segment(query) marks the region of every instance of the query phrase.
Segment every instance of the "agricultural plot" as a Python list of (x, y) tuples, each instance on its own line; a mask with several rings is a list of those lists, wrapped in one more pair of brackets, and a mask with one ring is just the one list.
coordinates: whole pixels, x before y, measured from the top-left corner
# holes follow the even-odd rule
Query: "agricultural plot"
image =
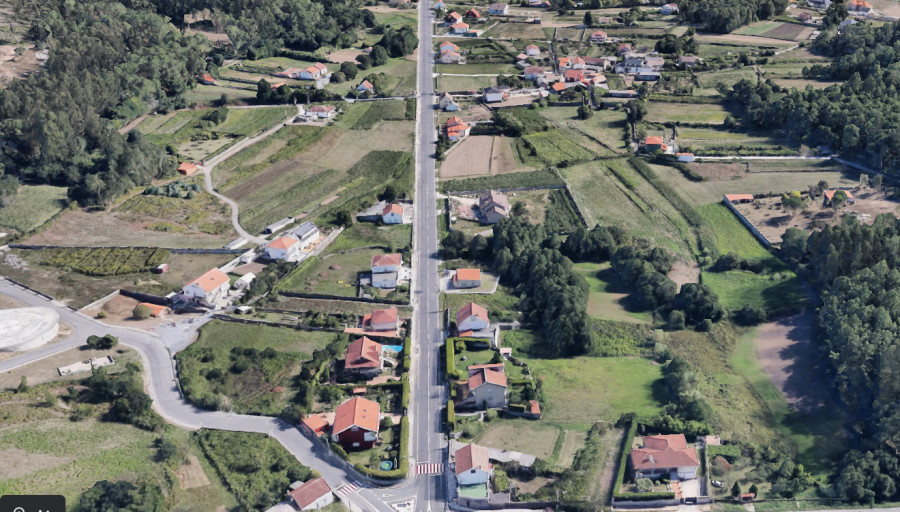
[(156, 196), (136, 194), (109, 210), (76, 209), (64, 212), (40, 233), (27, 239), (28, 243), (39, 245), (93, 245), (152, 246), (176, 248), (219, 248), (236, 236), (230, 221), (230, 211), (226, 206), (204, 191), (194, 191), (192, 198)]
[(573, 163), (591, 159), (595, 156), (592, 152), (586, 149), (558, 130), (550, 130), (523, 136), (523, 141), (532, 154), (547, 165), (558, 165), (563, 162)]
[(648, 104), (648, 111), (645, 119), (648, 121), (661, 123), (672, 122), (722, 124), (729, 114), (721, 105), (711, 104), (670, 103), (654, 101)]
[(438, 93), (449, 92), (467, 91), (472, 90), (479, 90), (496, 85), (496, 77), (476, 76), (459, 76), (439, 75), (437, 78), (437, 89)]
[(508, 195), (513, 208), (521, 202), (523, 211), (519, 214), (533, 224), (543, 224), (548, 231), (555, 232), (569, 232), (583, 225), (564, 191), (557, 189), (552, 190), (536, 190), (512, 192)]
[(698, 206), (697, 212), (705, 219), (712, 229), (719, 254), (735, 253), (743, 259), (760, 261), (772, 266), (783, 267), (779, 260), (771, 253), (762, 246), (760, 242), (756, 239), (727, 207), (719, 203)]
[[(502, 74), (507, 75), (515, 75), (521, 71), (513, 64), (489, 63), (455, 64), (442, 64), (438, 63), (436, 66), (436, 72), (440, 74), (448, 73), (453, 74), (472, 75), (479, 74), (498, 75)], [(510, 62), (515, 60), (510, 56)]]
[(40, 226), (64, 209), (69, 203), (66, 188), (46, 185), (21, 185), (18, 190), (16, 197), (7, 205), (0, 209), (0, 226), (22, 232), (27, 232)]
[(725, 272), (702, 272), (701, 277), (701, 282), (709, 287), (718, 295), (722, 306), (731, 311), (735, 311), (747, 305), (762, 308), (771, 314), (796, 310), (802, 307), (807, 302), (800, 280), (793, 272), (787, 271), (771, 275), (762, 275), (744, 271), (734, 270)]
[(407, 101), (401, 100), (387, 100), (368, 103), (368, 107), (365, 111), (356, 121), (351, 128), (357, 130), (366, 130), (371, 129), (380, 122), (386, 120), (410, 120), (414, 119), (415, 113), (415, 108), (410, 109)]
[(752, 68), (748, 67), (743, 68), (720, 70), (712, 72), (703, 72), (697, 74), (697, 79), (701, 87), (710, 88), (714, 88), (719, 82), (731, 87), (742, 79), (755, 80), (756, 74)]
[(830, 170), (810, 172), (758, 172), (745, 173), (738, 179), (696, 182), (688, 180), (677, 169), (666, 166), (651, 165), (661, 179), (668, 183), (688, 202), (695, 205), (702, 205), (721, 201), (724, 194), (739, 193), (761, 194), (789, 192), (795, 190), (806, 190), (809, 185), (813, 185), (824, 179), (833, 187), (848, 187), (856, 185), (859, 181), (853, 180), (836, 170)]
[(735, 34), (750, 35), (760, 35), (783, 24), (782, 22), (774, 21), (762, 21), (760, 22), (751, 24), (734, 31)]
[(357, 297), (359, 274), (370, 270), (370, 264), (373, 256), (388, 253), (384, 250), (379, 248), (362, 248), (337, 252), (330, 252), (319, 257), (305, 261), (287, 276), (278, 286), (279, 291), (288, 291), (329, 295), (344, 297)]
[(633, 170), (626, 160), (603, 160), (560, 169), (572, 189), (575, 200), (590, 226), (600, 223), (607, 225), (621, 225), (635, 236), (646, 238), (682, 257), (690, 259), (695, 237), (686, 221), (663, 196)]
[(777, 39), (781, 39), (789, 41), (806, 41), (815, 30), (815, 28), (793, 23), (783, 23), (778, 26), (771, 29), (761, 34), (762, 36)]
[(194, 88), (188, 91), (183, 95), (188, 104), (198, 104), (207, 105), (220, 99), (224, 94), (230, 102), (239, 101), (243, 101), (256, 98), (257, 92), (256, 87), (250, 87), (249, 84), (244, 84), (236, 82), (228, 82), (228, 87), (221, 85), (216, 86), (199, 84)]
[(549, 39), (541, 25), (520, 23), (498, 23), (484, 33), (483, 37), (519, 39), (540, 40), (545, 40)]
[(43, 249), (34, 253), (36, 263), (60, 268), (94, 276), (104, 276), (148, 272), (167, 261), (170, 251), (164, 249), (100, 248), (80, 248), (76, 249)]
[(640, 312), (638, 307), (629, 299), (630, 292), (609, 264), (586, 263), (576, 263), (575, 267), (587, 282), (590, 288), (590, 293), (588, 297), (587, 313), (593, 317), (621, 322), (638, 323), (646, 323), (651, 319), (648, 312)]
[(447, 154), (440, 168), (441, 179), (473, 176), (492, 175), (514, 172), (526, 172), (534, 169), (521, 163), (518, 159), (512, 145), (515, 140), (500, 136), (470, 136), (463, 140)]
[(678, 127), (677, 129), (679, 146), (683, 149), (692, 149), (694, 153), (700, 156), (705, 152), (718, 151), (725, 151), (729, 156), (737, 154), (742, 151), (748, 154), (763, 153), (767, 150), (771, 151), (793, 148), (785, 140), (762, 134), (751, 134), (743, 132), (733, 131), (723, 128), (714, 128)]

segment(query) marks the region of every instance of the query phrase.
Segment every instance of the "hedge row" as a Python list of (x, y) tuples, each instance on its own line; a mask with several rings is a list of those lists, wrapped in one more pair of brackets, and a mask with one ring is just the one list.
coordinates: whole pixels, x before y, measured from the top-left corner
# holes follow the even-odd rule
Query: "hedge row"
[(643, 501), (664, 500), (675, 499), (675, 492), (649, 492), (647, 493), (621, 493), (614, 498), (621, 500), (634, 501)]
[(733, 460), (739, 458), (741, 455), (741, 451), (738, 445), (712, 445), (706, 447), (706, 456), (711, 459), (719, 455)]
[(441, 191), (446, 192), (497, 189), (506, 189), (526, 187), (541, 187), (564, 186), (564, 182), (556, 173), (548, 169), (538, 171), (514, 173), (483, 177), (445, 181), (441, 183)]
[(401, 400), (401, 408), (405, 410), (409, 408), (410, 390), (410, 385), (408, 375), (408, 373), (403, 373), (402, 377)]
[(454, 403), (452, 399), (447, 401), (446, 412), (446, 419), (449, 430), (449, 432), (453, 432), (456, 426), (455, 419), (455, 407)]
[(627, 469), (628, 458), (633, 440), (637, 432), (638, 422), (636, 419), (632, 419), (626, 430), (622, 443), (619, 463), (613, 488), (613, 498), (619, 499), (621, 496), (620, 490), (624, 483), (625, 474)]

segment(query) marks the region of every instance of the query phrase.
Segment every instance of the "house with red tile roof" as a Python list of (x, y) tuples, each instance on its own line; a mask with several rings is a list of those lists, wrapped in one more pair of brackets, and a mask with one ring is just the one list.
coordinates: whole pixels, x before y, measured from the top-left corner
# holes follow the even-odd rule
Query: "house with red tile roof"
[(461, 22), (463, 17), (459, 13), (454, 11), (449, 13), (445, 16), (444, 20), (446, 24), (451, 25)]
[(456, 314), (456, 321), (457, 327), (460, 332), (467, 331), (476, 331), (486, 329), (490, 324), (487, 310), (483, 307), (473, 302), (469, 302), (460, 309)]
[(335, 418), (331, 436), (333, 441), (341, 444), (345, 450), (362, 450), (371, 448), (378, 439), (380, 416), (380, 407), (378, 403), (361, 397), (353, 397), (339, 405), (335, 410)]
[(293, 259), (298, 254), (300, 247), (299, 240), (293, 237), (279, 237), (268, 243), (263, 251), (263, 257), (270, 260), (277, 260), (281, 261)]
[(479, 198), (478, 208), (481, 216), (482, 223), (489, 224), (494, 224), (498, 222), (509, 215), (510, 209), (510, 204), (508, 198), (500, 192), (495, 190), (489, 190)]
[(306, 109), (307, 115), (312, 117), (325, 118), (329, 118), (334, 116), (337, 112), (336, 107), (329, 105), (314, 105)]
[(298, 510), (317, 510), (326, 507), (334, 502), (334, 496), (330, 488), (323, 478), (314, 478), (304, 483), (298, 487), (288, 492), (288, 498)]
[(374, 331), (396, 331), (399, 327), (399, 314), (397, 308), (389, 308), (387, 309), (376, 309), (370, 314), (364, 316), (362, 324), (365, 330)]
[(202, 73), (200, 78), (200, 82), (205, 85), (216, 85), (216, 81), (213, 76), (209, 73), (203, 72), (205, 73)]
[(441, 50), (440, 62), (444, 64), (463, 64), (464, 60), (459, 52), (450, 50)]
[(645, 152), (651, 153), (655, 151), (660, 149), (665, 150), (665, 145), (662, 136), (648, 136), (645, 140)]
[(135, 307), (135, 311), (139, 307), (144, 307), (150, 310), (150, 317), (161, 318), (169, 314), (170, 310), (167, 306), (159, 305), (147, 302), (141, 302)]
[(463, 397), (460, 403), (460, 407), (470, 407), (478, 409), (501, 408), (507, 406), (508, 392), (508, 384), (503, 362), (494, 364), (473, 365), (468, 368), (468, 379), (463, 390)]
[(451, 29), (452, 33), (457, 34), (463, 34), (467, 33), (469, 29), (469, 25), (465, 23), (459, 22), (451, 25)]
[(327, 68), (324, 64), (320, 63), (316, 63), (304, 69), (300, 73), (300, 79), (309, 80), (316, 80), (327, 74)]
[(487, 448), (473, 444), (469, 444), (454, 453), (454, 469), (457, 479), (459, 485), (472, 485), (488, 483), (493, 475), (493, 467), (489, 460), (489, 453)]
[(198, 169), (197, 165), (193, 163), (189, 162), (182, 162), (179, 166), (177, 170), (181, 175), (189, 176), (195, 173)]
[(440, 52), (447, 51), (447, 50), (457, 52), (459, 52), (459, 47), (453, 43), (449, 41), (444, 41), (444, 42), (440, 44), (439, 49)]
[(474, 268), (465, 268), (461, 269), (457, 269), (452, 279), (452, 284), (455, 289), (475, 288), (481, 286), (481, 273), (480, 269)]
[(375, 93), (374, 85), (367, 80), (363, 80), (357, 87), (357, 92), (371, 95)]
[(453, 116), (448, 121), (445, 128), (447, 137), (451, 141), (457, 141), (468, 136), (471, 130), (470, 126), (457, 116)]
[(473, 8), (470, 9), (465, 12), (465, 18), (481, 19), (481, 15), (477, 9)]
[(540, 55), (540, 49), (537, 45), (531, 44), (525, 47), (525, 54), (528, 56), (532, 57), (536, 57)]
[(632, 47), (628, 44), (623, 44), (618, 45), (617, 51), (617, 55), (621, 56), (632, 51)]
[(385, 224), (402, 224), (403, 220), (403, 214), (404, 210), (402, 205), (398, 204), (387, 204), (382, 213), (382, 222)]
[(580, 82), (584, 77), (584, 71), (579, 69), (569, 69), (565, 71), (564, 78), (566, 82)]
[(847, 5), (847, 9), (850, 11), (854, 11), (862, 13), (867, 14), (872, 11), (873, 7), (870, 3), (863, 0), (851, 0)]
[(696, 478), (696, 474), (700, 464), (696, 450), (693, 446), (689, 446), (683, 434), (647, 436), (642, 437), (642, 448), (632, 449), (629, 455), (629, 463), (635, 478), (648, 477), (652, 478), (664, 475), (683, 480)]
[(557, 63), (560, 70), (563, 70), (568, 68), (571, 67), (571, 59), (568, 57), (561, 57), (557, 59)]
[(551, 85), (550, 89), (556, 93), (558, 93), (563, 91), (567, 88), (566, 87), (564, 82), (556, 82)]
[[(830, 205), (833, 198), (838, 189), (832, 189), (824, 192), (824, 205)], [(855, 204), (855, 198), (849, 190), (842, 190), (846, 195), (846, 204)]]
[(592, 33), (590, 37), (590, 42), (602, 42), (606, 40), (608, 36), (606, 32), (601, 30), (597, 30)]
[(183, 295), (191, 299), (203, 302), (211, 306), (216, 300), (225, 295), (230, 285), (230, 281), (227, 275), (216, 267), (206, 272), (199, 277), (185, 285), (182, 289)]
[(392, 254), (383, 254), (373, 255), (371, 259), (370, 266), (373, 273), (391, 272), (398, 271), (402, 263), (402, 255), (398, 253), (394, 253)]
[(531, 418), (536, 419), (540, 419), (541, 415), (541, 409), (538, 400), (529, 400), (528, 405), (527, 413)]
[(330, 425), (325, 414), (311, 414), (304, 418), (301, 423), (301, 427), (306, 430), (307, 433), (315, 437), (322, 435), (328, 432)]
[(370, 379), (380, 374), (382, 369), (383, 362), (382, 351), (384, 346), (364, 336), (351, 343), (346, 350), (344, 364), (344, 372), (348, 375), (359, 378)]

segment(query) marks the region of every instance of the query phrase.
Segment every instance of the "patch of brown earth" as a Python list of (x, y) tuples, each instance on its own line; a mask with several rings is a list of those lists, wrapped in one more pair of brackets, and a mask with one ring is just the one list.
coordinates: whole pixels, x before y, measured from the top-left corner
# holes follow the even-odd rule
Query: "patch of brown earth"
[(182, 489), (188, 489), (206, 486), (211, 483), (203, 468), (198, 458), (193, 454), (189, 454), (187, 458), (189, 462), (180, 466), (175, 471), (176, 476)]

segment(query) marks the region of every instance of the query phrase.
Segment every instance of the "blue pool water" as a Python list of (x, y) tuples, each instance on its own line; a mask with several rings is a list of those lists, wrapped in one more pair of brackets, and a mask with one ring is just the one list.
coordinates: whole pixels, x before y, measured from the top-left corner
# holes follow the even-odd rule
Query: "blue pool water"
[(385, 351), (390, 351), (399, 353), (402, 352), (403, 346), (401, 345), (384, 345), (383, 347)]

